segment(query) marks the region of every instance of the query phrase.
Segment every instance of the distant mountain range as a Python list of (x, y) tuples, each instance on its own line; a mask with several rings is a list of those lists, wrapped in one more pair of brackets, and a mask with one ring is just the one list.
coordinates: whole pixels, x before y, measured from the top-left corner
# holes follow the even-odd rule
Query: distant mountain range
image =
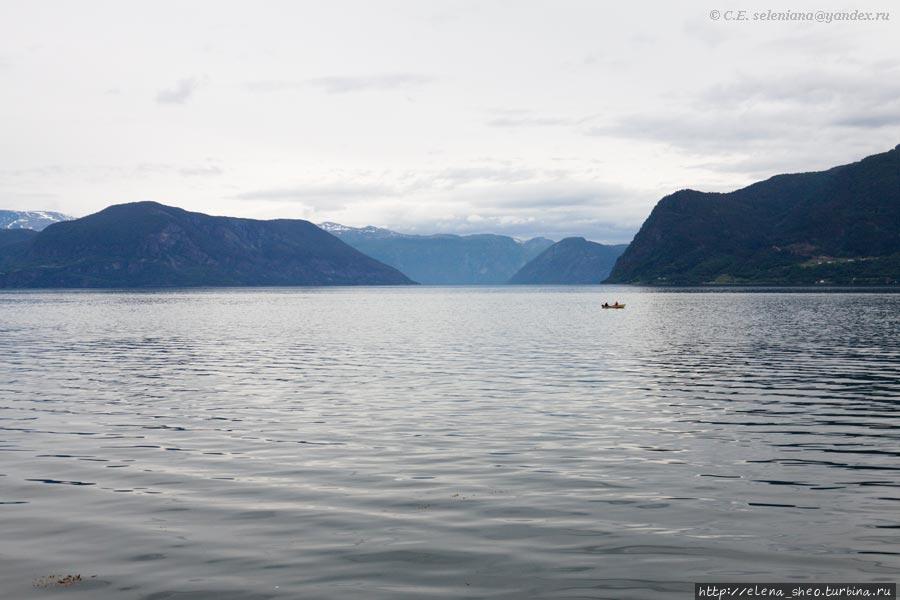
[(609, 275), (617, 259), (624, 251), (627, 245), (606, 245), (588, 241), (580, 237), (573, 237), (564, 239), (548, 248), (524, 266), (508, 281), (512, 284), (597, 284), (603, 282)]
[(0, 229), (28, 229), (39, 231), (54, 223), (71, 220), (73, 218), (58, 212), (42, 211), (20, 211), (0, 210)]
[(523, 242), (503, 235), (486, 234), (461, 236), (448, 234), (430, 235), (409, 235), (374, 227), (355, 228), (333, 223), (323, 223), (319, 226), (338, 237), (361, 252), (396, 268), (415, 281), (425, 284), (505, 284), (521, 267), (553, 244), (552, 240), (537, 237)]
[(683, 189), (660, 200), (630, 245), (609, 246), (574, 237), (555, 243), (542, 237), (523, 241), (500, 235), (408, 235), (374, 227), (354, 228), (327, 222), (318, 227), (304, 220), (257, 220), (210, 216), (150, 202), (117, 205), (75, 221), (57, 212), (0, 211), (0, 287), (92, 287), (293, 285), (474, 284), (550, 284), (627, 283), (658, 285), (746, 284), (751, 285), (900, 285), (900, 145), (893, 150), (821, 172), (780, 175), (733, 192), (716, 194)]
[(705, 193), (686, 189), (661, 199), (617, 263), (608, 281), (616, 283), (672, 284), (848, 284), (863, 285), (900, 283), (900, 145), (893, 150), (821, 172), (781, 175), (730, 193)]
[(84, 218), (53, 224), (39, 233), (3, 231), (0, 237), (0, 287), (104, 287), (191, 286), (380, 285), (413, 283), (397, 270), (363, 254), (309, 222), (300, 220), (277, 220), (267, 221), (209, 216), (151, 202), (140, 202), (113, 206)]

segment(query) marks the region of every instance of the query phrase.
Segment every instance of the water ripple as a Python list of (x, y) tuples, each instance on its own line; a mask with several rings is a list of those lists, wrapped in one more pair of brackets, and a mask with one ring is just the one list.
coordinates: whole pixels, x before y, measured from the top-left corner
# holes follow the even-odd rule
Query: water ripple
[(30, 597), (32, 580), (56, 572), (85, 574), (84, 597), (223, 598), (684, 598), (695, 580), (884, 580), (900, 569), (898, 528), (900, 413), (900, 295), (820, 293), (710, 293), (616, 288), (614, 295), (629, 305), (628, 311), (599, 311), (603, 288), (424, 288), (227, 290), (148, 292), (20, 292), (0, 294), (0, 527), (3, 532), (0, 585), (12, 597)]

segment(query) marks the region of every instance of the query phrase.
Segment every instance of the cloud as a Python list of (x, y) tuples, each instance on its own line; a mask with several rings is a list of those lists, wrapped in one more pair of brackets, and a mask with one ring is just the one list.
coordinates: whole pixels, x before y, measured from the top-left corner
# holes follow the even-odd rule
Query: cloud
[(224, 170), (218, 166), (210, 164), (178, 165), (166, 163), (154, 163), (146, 162), (129, 165), (125, 164), (71, 164), (67, 165), (51, 164), (19, 169), (0, 169), (0, 179), (8, 177), (38, 180), (57, 179), (67, 177), (77, 179), (88, 179), (96, 181), (107, 181), (169, 177), (176, 175), (184, 177), (216, 176), (224, 174)]
[(591, 120), (594, 116), (576, 118), (564, 116), (540, 114), (530, 110), (503, 108), (505, 109), (493, 109), (487, 112), (491, 116), (486, 123), (489, 127), (508, 128), (549, 127), (562, 127), (578, 125)]
[(391, 74), (371, 77), (328, 77), (309, 80), (309, 84), (323, 89), (328, 93), (343, 93), (372, 90), (377, 91), (403, 89), (425, 85), (433, 81), (430, 77), (414, 74)]
[(809, 31), (805, 33), (792, 33), (792, 35), (773, 39), (768, 39), (763, 43), (757, 44), (757, 51), (765, 52), (770, 51), (783, 52), (787, 51), (796, 54), (803, 54), (816, 56), (831, 55), (829, 59), (833, 61), (847, 60), (852, 51), (857, 48), (857, 44), (849, 38), (841, 38), (833, 29), (829, 31)]
[[(422, 230), (462, 233), (502, 233), (520, 237), (547, 236), (555, 239), (572, 236), (582, 236), (600, 241), (628, 242), (635, 233), (659, 195), (655, 192), (629, 190), (602, 182), (592, 181), (560, 181), (523, 184), (486, 186), (462, 194), (458, 193), (428, 200), (438, 208), (436, 215), (420, 214), (410, 211), (409, 215), (397, 215), (393, 218), (401, 224), (407, 221)], [(478, 220), (469, 219), (469, 215), (478, 215)]]
[(565, 211), (537, 213), (533, 212), (521, 212), (493, 213), (473, 207), (469, 212), (461, 210), (453, 214), (431, 217), (419, 214), (415, 220), (395, 218), (383, 225), (387, 228), (404, 233), (428, 235), (438, 232), (462, 235), (485, 233), (499, 234), (524, 239), (535, 237), (545, 237), (556, 240), (576, 236), (607, 243), (628, 243), (632, 238), (640, 225), (617, 223), (587, 212)]
[(432, 186), (453, 188), (474, 183), (493, 182), (512, 183), (532, 179), (538, 174), (534, 169), (518, 167), (472, 166), (447, 168), (426, 176)]
[(275, 92), (290, 91), (307, 88), (317, 88), (331, 94), (339, 94), (366, 91), (387, 91), (408, 89), (425, 85), (432, 82), (433, 78), (421, 74), (403, 73), (370, 76), (352, 77), (328, 77), (299, 80), (266, 80), (247, 82), (243, 86), (247, 91), (256, 92)]
[(889, 76), (890, 67), (881, 69), (849, 70), (827, 72), (820, 70), (777, 76), (760, 77), (743, 75), (739, 80), (710, 87), (703, 91), (698, 98), (700, 108), (715, 108), (731, 104), (754, 105), (768, 104), (797, 105), (838, 105), (846, 109), (856, 106), (876, 107), (882, 103), (897, 99), (900, 94), (900, 79), (896, 78), (897, 72)]
[(243, 192), (236, 195), (235, 199), (307, 203), (314, 200), (320, 205), (329, 200), (340, 200), (343, 204), (385, 197), (411, 196), (417, 193), (439, 190), (449, 191), (468, 186), (503, 183), (507, 184), (532, 180), (538, 175), (537, 171), (522, 167), (480, 165), (453, 167), (438, 170), (395, 173), (389, 175), (389, 182), (374, 178), (370, 173), (343, 173), (339, 179), (290, 185)]
[(280, 92), (301, 89), (307, 85), (305, 81), (271, 80), (259, 80), (244, 83), (242, 87), (247, 91), (264, 93), (273, 92)]
[(198, 87), (199, 83), (196, 78), (185, 78), (180, 80), (172, 87), (159, 91), (156, 97), (156, 102), (162, 104), (184, 104), (194, 93)]
[(569, 210), (580, 211), (587, 208), (593, 212), (613, 208), (619, 211), (625, 202), (634, 200), (640, 195), (619, 185), (598, 181), (562, 180), (537, 182), (509, 187), (493, 196), (496, 206), (506, 209), (535, 209), (541, 211)]
[[(60, 194), (48, 192), (38, 192), (15, 190), (4, 190), (4, 209), (13, 210), (37, 210), (33, 204), (27, 204), (30, 202), (41, 202), (55, 199), (60, 197)], [(21, 200), (26, 203), (19, 208), (12, 208), (21, 204)]]
[[(611, 123), (595, 126), (585, 130), (588, 135), (599, 137), (613, 137), (660, 142), (691, 151), (702, 151), (709, 152), (731, 148), (736, 144), (746, 144), (761, 140), (768, 140), (779, 133), (778, 120), (769, 116), (764, 119), (743, 117), (729, 113), (700, 113), (692, 111), (675, 111), (664, 114), (634, 114), (621, 117)], [(785, 130), (783, 124), (780, 129)]]
[(685, 34), (698, 40), (713, 48), (715, 48), (726, 41), (736, 37), (735, 28), (730, 26), (730, 23), (724, 23), (712, 21), (708, 19), (694, 19), (684, 22), (682, 29)]
[(601, 241), (628, 242), (654, 203), (662, 194), (656, 190), (633, 190), (597, 179), (586, 171), (541, 170), (530, 166), (486, 159), (480, 164), (461, 164), (433, 170), (370, 172), (343, 171), (333, 179), (241, 192), (235, 199), (269, 205), (274, 214), (282, 214), (286, 203), (297, 214), (315, 222), (331, 221), (356, 226), (373, 225), (411, 233), (500, 233), (521, 237), (540, 235), (556, 238), (578, 235)]
[(205, 166), (178, 168), (179, 175), (180, 174), (187, 177), (208, 176), (218, 176), (223, 174), (223, 171), (220, 167), (212, 165)]
[(666, 110), (626, 114), (597, 123), (582, 130), (586, 135), (658, 143), (688, 154), (693, 164), (686, 166), (733, 174), (744, 174), (747, 179), (793, 170), (812, 170), (842, 163), (893, 147), (900, 133), (900, 79), (890, 65), (880, 69), (839, 68), (759, 77), (743, 75), (733, 81), (703, 89), (670, 103)]
[(555, 117), (523, 116), (521, 117), (499, 117), (488, 121), (487, 125), (493, 127), (543, 127), (566, 126), (571, 125), (575, 122), (569, 118)]
[(236, 194), (234, 198), (247, 201), (263, 201), (287, 203), (295, 203), (316, 210), (340, 210), (351, 204), (397, 194), (397, 190), (390, 186), (378, 183), (352, 182), (339, 182), (337, 183), (319, 183), (301, 184), (285, 187), (253, 190)]
[(853, 114), (833, 120), (834, 125), (853, 128), (874, 129), (900, 125), (900, 107), (896, 107), (891, 111), (880, 111), (864, 114)]
[(192, 177), (215, 176), (221, 175), (225, 172), (218, 166), (210, 164), (192, 165), (177, 165), (166, 163), (139, 163), (132, 169), (125, 167), (105, 167), (111, 177), (135, 175), (141, 177), (179, 175), (185, 177)]

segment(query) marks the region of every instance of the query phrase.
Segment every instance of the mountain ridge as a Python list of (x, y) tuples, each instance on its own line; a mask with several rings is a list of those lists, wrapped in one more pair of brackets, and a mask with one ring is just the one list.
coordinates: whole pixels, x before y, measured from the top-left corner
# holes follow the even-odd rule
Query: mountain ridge
[(509, 284), (599, 284), (608, 277), (616, 261), (628, 245), (607, 245), (589, 241), (582, 237), (568, 237), (549, 247), (525, 265), (509, 279)]
[(466, 284), (503, 284), (520, 268), (542, 251), (554, 243), (550, 240), (540, 237), (522, 241), (508, 236), (494, 234), (473, 234), (467, 235), (445, 234), (420, 235), (399, 233), (388, 229), (370, 226), (358, 228), (327, 222), (319, 225), (362, 252), (396, 268), (418, 283), (451, 285)]
[(777, 175), (729, 193), (711, 193), (684, 189), (660, 199), (613, 270), (608, 282), (668, 285), (726, 284), (810, 284), (861, 285), (896, 284), (900, 278), (900, 160), (900, 145), (892, 150), (822, 171)]
[(267, 221), (205, 215), (153, 202), (114, 205), (84, 218), (52, 224), (24, 243), (9, 245), (0, 264), (0, 287), (116, 287), (318, 285), (403, 285), (413, 283), (400, 272), (361, 253), (307, 221), (282, 219)]

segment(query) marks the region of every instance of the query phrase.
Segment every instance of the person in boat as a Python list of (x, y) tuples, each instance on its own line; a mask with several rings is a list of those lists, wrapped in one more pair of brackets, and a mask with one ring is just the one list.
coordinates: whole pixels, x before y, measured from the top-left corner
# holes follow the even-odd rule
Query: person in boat
[(604, 302), (602, 306), (604, 308), (608, 308), (609, 306), (608, 302)]

